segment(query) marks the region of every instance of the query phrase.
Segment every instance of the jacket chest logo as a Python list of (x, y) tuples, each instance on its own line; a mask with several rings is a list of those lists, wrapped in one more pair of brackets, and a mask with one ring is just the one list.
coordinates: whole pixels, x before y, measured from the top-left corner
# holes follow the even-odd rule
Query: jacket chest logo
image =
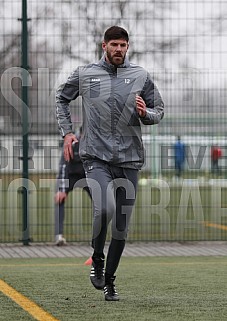
[(96, 82), (100, 82), (100, 78), (91, 78), (91, 82), (93, 83)]

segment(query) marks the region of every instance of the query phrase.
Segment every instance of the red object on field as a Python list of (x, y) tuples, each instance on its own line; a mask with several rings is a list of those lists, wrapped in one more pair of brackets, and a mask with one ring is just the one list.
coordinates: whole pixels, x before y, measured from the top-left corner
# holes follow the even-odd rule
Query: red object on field
[(91, 265), (92, 263), (92, 257), (89, 258), (89, 259), (85, 261), (84, 265)]

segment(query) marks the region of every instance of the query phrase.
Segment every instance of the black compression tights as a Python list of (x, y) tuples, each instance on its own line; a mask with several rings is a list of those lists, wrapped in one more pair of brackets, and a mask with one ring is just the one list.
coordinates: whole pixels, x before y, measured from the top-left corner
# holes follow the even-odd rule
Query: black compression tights
[(125, 240), (117, 240), (112, 238), (111, 241), (108, 252), (107, 256), (106, 265), (106, 275), (109, 276), (113, 276), (116, 271), (120, 261), (121, 256), (123, 252), (125, 245)]

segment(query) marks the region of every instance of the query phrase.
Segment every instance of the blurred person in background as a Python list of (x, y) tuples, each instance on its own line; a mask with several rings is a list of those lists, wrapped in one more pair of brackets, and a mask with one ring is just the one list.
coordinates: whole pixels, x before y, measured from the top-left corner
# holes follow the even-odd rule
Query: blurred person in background
[(185, 148), (185, 144), (181, 141), (181, 137), (179, 136), (178, 136), (176, 141), (174, 145), (174, 153), (175, 167), (175, 171), (178, 178), (180, 178), (182, 174), (184, 166), (186, 154)]
[[(91, 191), (93, 204), (93, 223), (92, 244), (93, 250), (90, 280), (94, 287), (99, 290), (104, 290), (104, 297), (106, 301), (118, 301), (119, 297), (115, 287), (115, 275), (125, 246), (130, 218), (135, 201), (138, 181), (138, 172), (144, 164), (144, 149), (142, 139), (141, 124), (146, 125), (158, 124), (164, 116), (164, 105), (158, 90), (147, 71), (138, 65), (131, 64), (126, 56), (129, 46), (129, 37), (126, 30), (118, 26), (112, 26), (105, 31), (102, 47), (104, 54), (100, 61), (78, 68), (71, 74), (66, 83), (60, 86), (56, 95), (56, 114), (60, 132), (64, 140), (64, 155), (68, 162), (72, 156), (72, 142), (77, 140), (73, 133), (69, 102), (82, 95), (83, 121), (80, 143), (80, 154), (85, 170), (88, 185)], [(108, 225), (112, 220), (111, 237), (106, 259), (104, 253)]]
[[(65, 212), (65, 202), (67, 198), (69, 193), (77, 186), (78, 181), (85, 180), (85, 174), (84, 170), (83, 165), (79, 156), (79, 144), (81, 129), (80, 127), (80, 132), (76, 134), (78, 142), (73, 142), (72, 147), (73, 152), (73, 156), (69, 162), (65, 160), (63, 150), (60, 160), (59, 165), (59, 169), (57, 177), (57, 190), (55, 196), (55, 243), (58, 247), (66, 244), (66, 240), (63, 235)], [(90, 197), (89, 188), (85, 186), (84, 188), (87, 192)]]
[(219, 161), (222, 156), (222, 152), (221, 148), (216, 145), (215, 145), (211, 147), (211, 170), (212, 174), (215, 174), (220, 175), (221, 173), (221, 171), (219, 165)]

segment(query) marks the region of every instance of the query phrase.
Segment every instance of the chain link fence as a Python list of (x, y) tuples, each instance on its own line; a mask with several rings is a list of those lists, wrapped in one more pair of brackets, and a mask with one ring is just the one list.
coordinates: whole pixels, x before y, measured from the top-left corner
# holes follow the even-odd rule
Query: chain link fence
[[(165, 104), (165, 117), (158, 126), (142, 126), (146, 155), (146, 163), (140, 174), (138, 195), (128, 237), (130, 241), (191, 240), (226, 240), (226, 171), (227, 155), (226, 132), (226, 82), (227, 5), (225, 1), (143, 0), (139, 1), (127, 0), (110, 1), (92, 0), (75, 1), (71, 0), (40, 1), (32, 0), (27, 2), (27, 17), (23, 20), (22, 0), (2, 0), (0, 38), (0, 74), (1, 78), (0, 111), (0, 242), (17, 242), (27, 236), (27, 241), (42, 242), (54, 242), (54, 197), (56, 186), (56, 178), (62, 147), (62, 139), (58, 131), (55, 115), (55, 93), (57, 88), (76, 67), (99, 60), (102, 54), (102, 39), (104, 31), (111, 25), (120, 25), (128, 30), (130, 38), (129, 59), (149, 70), (163, 97)], [(92, 220), (90, 200), (82, 190), (77, 189), (70, 194), (66, 204), (64, 234), (68, 241), (81, 241), (86, 242), (90, 241)], [(180, 178), (175, 171), (174, 146), (178, 135), (185, 144), (186, 156)], [(71, 115), (75, 131), (79, 129), (82, 122), (81, 99), (71, 103)], [(211, 156), (212, 146), (217, 146), (223, 151), (216, 171), (212, 171)], [(27, 93), (27, 104), (23, 103), (23, 90), (26, 86)], [(24, 155), (27, 155), (27, 177), (24, 172)], [(24, 67), (22, 56), (27, 51), (27, 65)], [(26, 134), (24, 128), (25, 114), (27, 123)], [(27, 30), (22, 29), (26, 19)], [(28, 203), (23, 199), (26, 192)], [(28, 140), (25, 147), (25, 133)]]

